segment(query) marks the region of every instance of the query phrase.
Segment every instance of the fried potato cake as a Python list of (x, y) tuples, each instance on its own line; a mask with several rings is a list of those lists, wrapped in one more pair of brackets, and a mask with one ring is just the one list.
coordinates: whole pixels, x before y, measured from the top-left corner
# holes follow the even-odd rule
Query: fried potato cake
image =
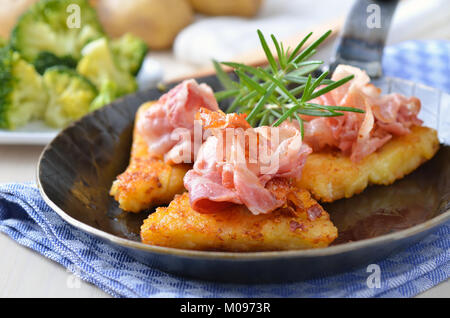
[[(149, 154), (147, 144), (135, 126), (133, 134), (133, 140), (131, 152), (130, 162), (125, 172), (119, 175), (113, 183), (110, 193), (118, 202), (121, 209), (130, 212), (137, 212), (157, 206), (167, 204), (173, 199), (175, 195), (184, 192), (183, 178), (186, 172), (192, 167), (188, 164), (172, 165), (165, 163), (162, 157), (156, 156)], [(150, 102), (142, 105), (136, 115), (136, 122), (146, 109), (151, 106), (155, 102)]]
[(352, 162), (349, 157), (335, 152), (322, 152), (309, 155), (303, 170), (301, 179), (297, 181), (297, 185), (310, 191), (315, 199), (325, 202), (331, 202), (343, 198), (349, 198), (354, 195), (361, 192), (370, 184), (388, 185), (412, 172), (424, 162), (432, 158), (439, 148), (439, 142), (436, 130), (426, 127), (414, 126), (409, 134), (395, 137), (378, 150), (357, 163)]
[(276, 196), (287, 198), (286, 203), (283, 207), (267, 214), (254, 215), (243, 205), (233, 205), (225, 211), (207, 214), (195, 212), (190, 205), (188, 193), (176, 196), (168, 207), (160, 207), (145, 220), (141, 228), (141, 238), (143, 243), (174, 248), (196, 250), (246, 252), (283, 250), (293, 250), (326, 247), (337, 237), (337, 228), (333, 225), (327, 212), (312, 198), (308, 191), (291, 187), (286, 187), (282, 180), (273, 180), (269, 186), (275, 190)]

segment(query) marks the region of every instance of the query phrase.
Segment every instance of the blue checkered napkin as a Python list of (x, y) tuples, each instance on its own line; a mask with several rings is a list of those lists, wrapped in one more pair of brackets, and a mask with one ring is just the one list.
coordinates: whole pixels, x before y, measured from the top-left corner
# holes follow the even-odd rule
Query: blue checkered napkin
[(233, 285), (202, 282), (176, 278), (170, 275), (148, 267), (122, 252), (90, 235), (71, 226), (64, 221), (44, 203), (36, 187), (31, 184), (11, 184), (0, 186), (0, 230), (6, 233), (19, 243), (29, 247), (68, 268), (83, 279), (96, 285), (112, 295), (130, 297), (307, 297), (328, 297), (413, 296), (431, 287), (448, 278), (450, 274), (450, 224), (445, 225), (419, 243), (379, 263), (381, 271), (381, 288), (368, 289), (366, 282), (369, 275), (364, 268), (348, 273), (297, 283), (278, 285)]
[[(177, 278), (142, 264), (123, 252), (71, 226), (64, 221), (44, 203), (34, 184), (8, 184), (0, 186), (0, 230), (18, 242), (61, 264), (85, 280), (96, 285), (113, 296), (122, 297), (308, 297), (408, 297), (413, 296), (449, 278), (450, 274), (450, 223), (445, 224), (417, 244), (378, 263), (381, 270), (381, 288), (368, 288), (367, 281), (369, 275), (364, 268), (343, 274), (296, 283), (277, 285), (235, 285), (210, 283)], [(387, 49), (384, 64), (388, 76), (398, 76), (423, 82), (426, 84), (450, 91), (450, 84), (448, 80), (448, 62), (449, 42), (408, 42)], [(447, 69), (440, 69), (429, 64), (427, 69), (423, 69), (424, 62), (419, 61), (440, 61)], [(427, 76), (430, 70), (436, 76)]]
[(383, 62), (384, 75), (387, 76), (403, 78), (409, 80), (427, 85), (439, 89), (443, 91), (450, 92), (450, 41), (407, 41), (394, 46), (386, 47)]

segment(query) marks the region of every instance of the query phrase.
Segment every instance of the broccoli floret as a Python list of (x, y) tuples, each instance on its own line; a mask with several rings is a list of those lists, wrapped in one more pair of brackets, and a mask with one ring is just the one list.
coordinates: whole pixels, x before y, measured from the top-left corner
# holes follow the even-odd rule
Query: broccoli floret
[(105, 105), (109, 104), (119, 97), (118, 94), (117, 87), (116, 83), (115, 83), (111, 81), (107, 81), (103, 83), (102, 87), (101, 87), (98, 95), (93, 101), (90, 106), (90, 111), (93, 111), (101, 108)]
[(7, 46), (8, 43), (7, 40), (1, 37), (0, 38), (0, 48), (2, 48), (6, 46)]
[[(11, 44), (14, 50), (19, 51), (25, 60), (33, 62), (41, 51), (46, 51), (54, 54), (59, 57), (71, 56), (74, 60), (78, 60), (81, 56), (81, 49), (89, 42), (104, 36), (104, 34), (95, 11), (89, 4), (87, 0), (41, 0), (30, 7), (19, 19), (11, 35)], [(79, 11), (80, 23), (79, 28), (70, 24), (73, 13), (66, 11), (77, 4), (80, 9)]]
[(73, 57), (67, 56), (63, 57), (59, 57), (52, 53), (45, 51), (41, 51), (37, 56), (33, 63), (35, 67), (39, 74), (44, 74), (47, 69), (54, 66), (65, 66), (72, 69), (75, 69), (77, 65), (77, 61), (72, 58)]
[(106, 82), (114, 82), (117, 86), (117, 97), (137, 91), (137, 83), (134, 77), (129, 73), (118, 67), (116, 63), (109, 45), (106, 38), (102, 38), (88, 44), (82, 51), (83, 58), (78, 62), (77, 71), (89, 79), (100, 90)]
[(140, 38), (128, 33), (117, 39), (111, 41), (111, 48), (116, 62), (119, 67), (123, 70), (127, 71), (133, 75), (136, 75), (139, 71), (141, 67), (145, 57), (148, 51), (148, 47), (146, 43)]
[(11, 130), (23, 125), (34, 119), (41, 119), (44, 114), (48, 99), (48, 96), (44, 86), (42, 78), (35, 70), (33, 66), (21, 58), (19, 53), (13, 51), (8, 47), (0, 48), (0, 128), (11, 129)]
[(44, 74), (43, 79), (49, 95), (49, 100), (45, 115), (45, 120), (48, 125), (55, 127), (60, 128), (65, 126), (74, 120), (78, 119), (89, 112), (89, 106), (98, 93), (95, 86), (87, 79), (72, 69), (62, 66), (56, 66), (48, 69)]

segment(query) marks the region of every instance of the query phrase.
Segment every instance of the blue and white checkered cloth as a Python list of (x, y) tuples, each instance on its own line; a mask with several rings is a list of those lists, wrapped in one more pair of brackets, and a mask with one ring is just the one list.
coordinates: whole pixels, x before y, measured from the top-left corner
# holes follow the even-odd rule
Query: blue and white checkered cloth
[(387, 76), (402, 78), (427, 85), (441, 90), (446, 92), (450, 92), (450, 41), (408, 41), (393, 46), (387, 47), (384, 53), (383, 63), (384, 75)]
[[(295, 283), (267, 285), (235, 285), (196, 281), (175, 277), (142, 264), (123, 252), (68, 224), (44, 203), (35, 185), (31, 184), (8, 184), (0, 186), (0, 230), (18, 242), (59, 263), (83, 279), (99, 287), (111, 295), (121, 297), (311, 297), (410, 297), (426, 290), (449, 278), (450, 274), (450, 223), (445, 224), (420, 242), (378, 263), (381, 270), (381, 288), (369, 288), (367, 282), (369, 274), (364, 267), (347, 273)], [(450, 92), (449, 70), (450, 42), (436, 41), (429, 42), (414, 41), (387, 48), (385, 53), (384, 66), (386, 75), (406, 78), (445, 90)]]

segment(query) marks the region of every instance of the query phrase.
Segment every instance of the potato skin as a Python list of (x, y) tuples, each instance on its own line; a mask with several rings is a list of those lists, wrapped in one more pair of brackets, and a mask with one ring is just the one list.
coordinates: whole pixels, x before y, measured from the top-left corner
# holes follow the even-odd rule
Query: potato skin
[(395, 137), (376, 152), (368, 156), (358, 163), (353, 163), (348, 157), (336, 152), (326, 152), (314, 153), (309, 156), (304, 167), (301, 179), (297, 181), (297, 185), (310, 191), (316, 199), (325, 202), (331, 202), (343, 198), (349, 198), (354, 195), (361, 192), (370, 184), (388, 185), (412, 172), (424, 162), (432, 158), (439, 148), (439, 142), (436, 130), (426, 127), (414, 126), (408, 135)]
[(0, 37), (7, 39), (10, 37), (11, 30), (13, 29), (16, 24), (18, 19), (30, 6), (39, 0), (23, 0), (19, 1), (0, 1)]
[(134, 0), (130, 1), (118, 0), (98, 0), (96, 6), (97, 12), (104, 28), (113, 37), (118, 37), (126, 33), (131, 33), (145, 40), (150, 48), (157, 50), (170, 48), (178, 32), (188, 25), (193, 21), (193, 11), (187, 0)]
[[(253, 215), (244, 205), (234, 206), (227, 210), (219, 213), (203, 214), (197, 212), (191, 208), (188, 193), (176, 196), (168, 207), (160, 207), (145, 220), (141, 228), (141, 238), (143, 243), (148, 244), (182, 249), (216, 251), (249, 252), (283, 250), (295, 250), (326, 247), (337, 237), (337, 230), (330, 220), (328, 213), (322, 209), (306, 190), (296, 189), (288, 194), (288, 205), (269, 214)], [(309, 208), (316, 209), (322, 214), (313, 220), (308, 217)]]
[[(124, 211), (136, 213), (156, 206), (168, 204), (176, 194), (179, 194), (185, 191), (183, 180), (184, 175), (192, 166), (186, 164), (176, 165), (172, 165), (165, 163), (161, 157), (153, 156), (148, 153), (148, 148), (146, 142), (135, 127), (134, 129), (130, 163), (125, 172), (118, 176), (113, 183), (110, 193), (119, 203), (119, 207)], [(146, 109), (154, 103), (152, 101), (141, 106), (136, 115), (136, 122)]]
[(225, 15), (233, 15), (247, 17), (252, 17), (257, 14), (262, 4), (263, 0), (197, 0), (190, 0), (190, 2), (195, 11), (205, 14), (218, 16)]

